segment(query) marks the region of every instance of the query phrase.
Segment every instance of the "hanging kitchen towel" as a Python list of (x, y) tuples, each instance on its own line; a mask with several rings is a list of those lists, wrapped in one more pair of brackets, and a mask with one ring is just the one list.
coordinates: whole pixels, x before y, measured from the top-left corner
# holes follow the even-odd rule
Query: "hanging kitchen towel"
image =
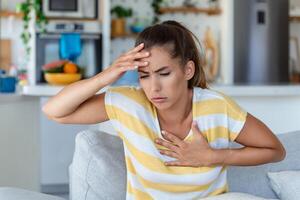
[(60, 55), (61, 59), (67, 59), (72, 61), (75, 62), (76, 58), (81, 54), (82, 48), (80, 34), (78, 33), (64, 33), (61, 35), (60, 42)]

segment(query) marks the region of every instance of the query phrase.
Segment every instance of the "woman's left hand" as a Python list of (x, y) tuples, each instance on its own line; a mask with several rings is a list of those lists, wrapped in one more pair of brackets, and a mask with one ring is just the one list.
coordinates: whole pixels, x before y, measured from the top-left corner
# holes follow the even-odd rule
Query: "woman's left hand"
[(170, 166), (184, 166), (195, 167), (210, 166), (213, 164), (214, 150), (211, 148), (199, 129), (196, 122), (192, 122), (192, 129), (194, 136), (192, 141), (188, 142), (182, 140), (173, 134), (169, 132), (164, 131), (163, 134), (165, 138), (170, 141), (163, 140), (159, 138), (155, 140), (156, 143), (165, 147), (169, 149), (167, 150), (159, 149), (160, 153), (177, 159), (176, 161), (165, 162), (165, 165)]

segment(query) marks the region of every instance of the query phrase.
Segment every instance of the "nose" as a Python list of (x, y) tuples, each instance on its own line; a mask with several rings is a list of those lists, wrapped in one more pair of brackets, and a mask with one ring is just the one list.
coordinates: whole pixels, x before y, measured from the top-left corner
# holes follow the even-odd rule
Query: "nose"
[(153, 76), (152, 75), (151, 82), (151, 91), (154, 92), (159, 92), (161, 89), (161, 84), (157, 77)]

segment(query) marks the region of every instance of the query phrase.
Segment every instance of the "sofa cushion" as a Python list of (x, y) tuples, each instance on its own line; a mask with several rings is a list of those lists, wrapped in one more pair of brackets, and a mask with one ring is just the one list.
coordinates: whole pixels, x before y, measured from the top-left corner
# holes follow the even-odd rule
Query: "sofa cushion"
[(126, 193), (126, 172), (122, 141), (118, 137), (102, 132), (90, 130), (80, 132), (76, 137), (76, 143), (71, 170), (70, 177), (72, 183), (70, 189), (72, 200), (83, 200), (87, 199), (91, 200), (108, 199), (125, 199)]
[(215, 196), (204, 198), (202, 199), (205, 200), (279, 200), (277, 199), (269, 199), (263, 198), (249, 194), (243, 193), (228, 192), (230, 193), (227, 193)]
[[(122, 142), (118, 137), (107, 134), (103, 132), (88, 130), (78, 134), (76, 138), (76, 144), (71, 171), (71, 187), (70, 192), (73, 200), (116, 199), (125, 199), (126, 193), (126, 173)], [(300, 131), (279, 135), (279, 137), (286, 149), (287, 155), (284, 161), (277, 163), (251, 167), (229, 167), (228, 174), (228, 181), (230, 192), (236, 192), (247, 193), (266, 198), (276, 199), (277, 197), (270, 187), (267, 177), (267, 172), (274, 172), (284, 170), (296, 170), (300, 168), (300, 159), (297, 158), (300, 153), (299, 143), (300, 145)]]
[(228, 178), (229, 190), (232, 192), (244, 192), (267, 198), (277, 198), (276, 194), (272, 190), (269, 182), (267, 176), (267, 172), (275, 172), (285, 170), (300, 170), (300, 158), (299, 160), (300, 150), (299, 146), (300, 142), (300, 131), (296, 131), (294, 132), (286, 133), (277, 135), (280, 140), (283, 144), (286, 150), (286, 158), (282, 161), (278, 163), (272, 163), (258, 166), (244, 167), (229, 167), (228, 174)]
[(58, 197), (41, 193), (35, 192), (17, 188), (5, 187), (1, 187), (0, 190), (0, 199), (3, 200), (65, 200), (62, 198)]
[(268, 173), (268, 177), (270, 180), (271, 186), (277, 195), (281, 200), (299, 200), (300, 198), (300, 171), (282, 171), (280, 172), (276, 172)]

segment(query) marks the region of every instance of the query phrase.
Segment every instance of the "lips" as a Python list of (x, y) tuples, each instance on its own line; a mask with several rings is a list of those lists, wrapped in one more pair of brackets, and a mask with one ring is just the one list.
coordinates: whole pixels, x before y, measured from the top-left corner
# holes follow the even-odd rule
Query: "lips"
[(165, 97), (155, 97), (150, 99), (152, 100), (152, 101), (157, 103), (161, 103), (165, 101), (167, 98)]

